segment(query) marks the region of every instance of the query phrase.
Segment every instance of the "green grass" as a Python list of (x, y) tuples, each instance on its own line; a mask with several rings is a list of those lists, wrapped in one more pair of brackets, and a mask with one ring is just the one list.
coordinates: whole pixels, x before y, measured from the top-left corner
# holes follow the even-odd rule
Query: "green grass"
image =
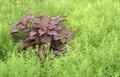
[[(0, 77), (120, 77), (120, 0), (0, 0)], [(62, 56), (59, 58), (55, 58), (52, 60), (49, 59), (54, 57), (53, 56), (52, 54), (46, 58), (42, 57), (38, 58), (35, 53), (37, 51), (29, 48), (28, 49), (23, 51), (18, 43), (13, 42), (13, 40), (9, 32), (10, 32), (11, 28), (8, 24), (19, 21), (20, 17), (26, 15), (26, 14), (30, 14), (39, 15), (47, 14), (51, 16), (55, 16), (57, 15), (65, 17), (68, 19), (68, 22), (62, 24), (68, 28), (72, 29), (74, 32), (74, 42), (67, 45), (67, 49), (68, 53), (64, 56)], [(42, 65), (43, 63), (44, 61), (44, 65)]]

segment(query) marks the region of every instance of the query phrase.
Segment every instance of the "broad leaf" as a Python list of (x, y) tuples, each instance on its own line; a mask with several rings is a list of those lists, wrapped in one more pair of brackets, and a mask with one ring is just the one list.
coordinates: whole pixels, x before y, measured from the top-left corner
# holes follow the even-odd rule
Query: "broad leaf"
[(29, 43), (27, 42), (23, 42), (23, 48), (27, 48), (29, 45)]
[(61, 30), (65, 28), (62, 26), (57, 26), (56, 25), (55, 30)]
[(56, 25), (53, 24), (49, 24), (48, 29), (51, 29), (49, 30), (54, 29), (56, 28)]
[(46, 33), (44, 32), (46, 31), (44, 31), (40, 29), (39, 28), (38, 32), (40, 36)]
[(47, 43), (51, 41), (51, 37), (49, 36), (45, 36), (47, 37), (41, 37), (41, 39), (40, 39), (42, 43)]
[(53, 30), (54, 31), (48, 31), (47, 34), (50, 35), (57, 35), (57, 32)]
[(57, 45), (57, 49), (60, 51), (64, 50), (65, 45), (63, 44), (58, 46)]
[(44, 16), (40, 16), (40, 18), (42, 25), (47, 25), (50, 21), (50, 20), (48, 16), (49, 15), (42, 15)]
[(18, 33), (18, 29), (17, 28), (13, 28), (15, 29), (12, 29), (11, 34), (16, 33)]
[(50, 23), (53, 24), (57, 24), (62, 21), (68, 21), (64, 18), (60, 18), (59, 16), (58, 16), (51, 18), (51, 19)]
[(37, 32), (33, 31), (32, 31), (29, 33), (30, 37), (34, 37)]

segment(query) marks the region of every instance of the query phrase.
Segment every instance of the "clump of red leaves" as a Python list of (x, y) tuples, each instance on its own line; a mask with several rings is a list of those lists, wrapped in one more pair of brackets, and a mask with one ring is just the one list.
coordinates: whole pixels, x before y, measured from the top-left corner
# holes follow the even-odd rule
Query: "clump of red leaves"
[[(62, 21), (66, 21), (66, 19), (64, 18), (60, 18), (59, 16), (50, 18), (48, 15), (45, 15), (37, 17), (32, 15), (27, 15), (23, 17), (22, 17), (20, 21), (16, 24), (12, 24), (10, 25), (15, 27), (11, 30), (11, 34), (14, 40), (18, 42), (21, 40), (23, 40), (23, 47), (24, 49), (30, 46), (34, 48), (37, 44), (39, 46), (38, 49), (38, 54), (40, 54), (40, 52), (45, 52), (45, 46), (44, 48), (45, 44), (51, 43), (50, 44), (50, 50), (57, 51), (63, 51), (65, 48), (65, 44), (66, 44), (72, 41), (72, 40), (71, 36), (73, 35), (73, 31), (71, 31), (62, 26), (59, 26), (58, 23)], [(19, 36), (19, 35), (21, 31), (23, 35), (24, 33), (24, 36)], [(59, 53), (54, 53), (57, 54)]]

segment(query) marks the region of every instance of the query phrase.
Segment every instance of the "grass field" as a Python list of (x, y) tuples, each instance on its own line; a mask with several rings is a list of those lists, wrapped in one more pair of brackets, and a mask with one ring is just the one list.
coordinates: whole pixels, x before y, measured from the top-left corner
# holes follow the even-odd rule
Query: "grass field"
[[(0, 0), (0, 77), (120, 77), (120, 0)], [(47, 14), (52, 17), (53, 16), (57, 16), (57, 15), (68, 18), (68, 22), (63, 23), (63, 25), (70, 29), (74, 30), (74, 41), (71, 43), (67, 45), (67, 49), (68, 53), (58, 58), (54, 58), (53, 60), (49, 60), (54, 57), (51, 53), (47, 58), (41, 57), (41, 59), (37, 57), (35, 53), (37, 51), (34, 49), (29, 48), (26, 50), (22, 50), (19, 44), (15, 42), (14, 42), (10, 34), (11, 27), (7, 25), (11, 23), (19, 21), (21, 16), (25, 16), (27, 14), (40, 15)]]

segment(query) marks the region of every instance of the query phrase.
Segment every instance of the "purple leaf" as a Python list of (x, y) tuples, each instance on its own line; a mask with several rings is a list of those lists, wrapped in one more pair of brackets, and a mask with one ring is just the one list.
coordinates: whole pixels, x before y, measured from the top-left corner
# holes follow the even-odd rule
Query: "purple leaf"
[(60, 51), (64, 50), (65, 46), (64, 44), (57, 46), (57, 49)]
[(47, 43), (51, 41), (51, 37), (49, 36), (45, 36), (47, 37), (41, 37), (41, 42), (43, 43)]
[(23, 26), (23, 23), (21, 21), (17, 23), (17, 27), (18, 26), (22, 24)]
[(23, 44), (23, 48), (25, 48), (29, 46), (28, 42), (24, 42)]
[(18, 23), (17, 26), (20, 30), (23, 30), (27, 27), (21, 23)]
[(60, 40), (62, 38), (58, 36), (54, 36), (54, 40)]
[(52, 24), (49, 24), (48, 28), (51, 29), (55, 29), (56, 26)]
[(36, 16), (28, 15), (27, 15), (21, 18), (21, 22), (25, 25)]
[(25, 26), (21, 26), (20, 29), (22, 30), (26, 28)]
[(16, 33), (18, 33), (18, 29), (17, 28), (13, 28), (15, 29), (12, 29), (11, 34)]
[(48, 31), (48, 33), (46, 34), (53, 35), (57, 35), (57, 32), (55, 31)]
[(52, 20), (51, 19), (50, 24), (54, 24), (54, 25), (58, 24), (58, 21), (54, 20)]
[(32, 31), (29, 33), (30, 37), (32, 37), (38, 32)]
[(27, 27), (26, 26), (20, 25), (17, 27), (21, 30), (23, 30)]
[(73, 35), (73, 31), (66, 31), (66, 33), (65, 33), (67, 37), (69, 37)]
[(68, 21), (64, 18), (60, 18), (59, 16), (58, 16), (51, 18), (51, 19), (50, 23), (53, 24), (57, 24), (62, 21)]
[(61, 30), (65, 27), (62, 26), (56, 26), (55, 30)]
[(67, 19), (63, 18), (59, 18), (58, 20), (59, 22), (63, 21), (67, 21)]
[(48, 15), (44, 15), (39, 17), (41, 20), (42, 25), (47, 25), (50, 21), (50, 17), (49, 19)]
[(41, 29), (45, 31), (48, 29), (47, 26), (41, 26)]
[(33, 19), (34, 19), (35, 16), (29, 15), (27, 15), (21, 18), (22, 21), (27, 21)]
[(40, 25), (43, 24), (39, 21), (41, 20), (33, 20), (32, 22), (31, 20), (32, 26)]
[(29, 32), (31, 30), (27, 29), (22, 30), (25, 32)]
[(44, 34), (46, 32), (40, 29), (38, 31), (40, 36)]
[(39, 26), (34, 24), (35, 25), (31, 27), (34, 29), (39, 29), (41, 27)]
[(24, 41), (28, 41), (35, 40), (35, 37), (26, 37), (28, 38)]

